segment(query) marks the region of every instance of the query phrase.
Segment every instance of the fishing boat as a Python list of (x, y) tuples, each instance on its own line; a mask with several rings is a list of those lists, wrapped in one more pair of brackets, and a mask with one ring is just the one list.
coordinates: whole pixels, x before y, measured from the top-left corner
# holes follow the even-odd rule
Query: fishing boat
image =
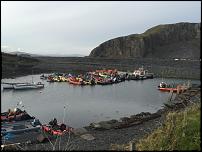
[(145, 77), (146, 71), (147, 70), (144, 70), (143, 66), (142, 68), (138, 68), (140, 69), (134, 71), (133, 74), (134, 75), (137, 77), (140, 77), (138, 78), (143, 79)]
[(43, 84), (40, 82), (36, 83), (31, 83), (17, 84), (14, 85), (14, 89), (16, 90), (20, 90), (33, 89), (37, 89), (44, 88), (44, 84)]
[(159, 90), (161, 91), (176, 92), (180, 92), (184, 90), (187, 90), (188, 88), (188, 87), (184, 85), (176, 84), (169, 85), (164, 82), (163, 83), (162, 81), (158, 87)]

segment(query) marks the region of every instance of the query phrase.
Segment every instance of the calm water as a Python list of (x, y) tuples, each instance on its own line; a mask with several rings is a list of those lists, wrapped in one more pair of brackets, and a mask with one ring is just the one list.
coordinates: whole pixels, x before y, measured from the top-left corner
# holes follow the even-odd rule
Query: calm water
[[(80, 127), (85, 126), (92, 122), (96, 122), (104, 120), (117, 119), (124, 116), (128, 116), (142, 112), (154, 112), (161, 108), (164, 102), (169, 98), (170, 94), (168, 93), (161, 92), (156, 88), (162, 80), (157, 78), (140, 81), (127, 81), (117, 84), (102, 86), (98, 85), (94, 86), (77, 86), (71, 85), (66, 82), (56, 83), (49, 83), (44, 80), (40, 80), (39, 75), (33, 75), (34, 82), (42, 81), (45, 85), (45, 88), (38, 90), (1, 90), (1, 111), (5, 111), (9, 108), (14, 108), (20, 100), (22, 104), (29, 113), (40, 119), (42, 123), (48, 123), (55, 116), (58, 120), (58, 121), (62, 122), (64, 114), (65, 113), (64, 121), (68, 124), (74, 127)], [(2, 82), (32, 82), (32, 76), (19, 77), (14, 79), (3, 79)], [(168, 83), (187, 82), (187, 80), (167, 79), (163, 80)], [(193, 80), (192, 83), (200, 83), (200, 81)], [(66, 107), (64, 110), (64, 105)]]

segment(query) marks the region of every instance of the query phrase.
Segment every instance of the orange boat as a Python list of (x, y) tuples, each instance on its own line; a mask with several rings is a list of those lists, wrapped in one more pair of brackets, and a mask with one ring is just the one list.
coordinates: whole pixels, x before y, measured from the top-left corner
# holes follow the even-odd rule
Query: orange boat
[(79, 85), (84, 85), (83, 81), (79, 78), (79, 79), (71, 77), (68, 79), (68, 81), (70, 84)]

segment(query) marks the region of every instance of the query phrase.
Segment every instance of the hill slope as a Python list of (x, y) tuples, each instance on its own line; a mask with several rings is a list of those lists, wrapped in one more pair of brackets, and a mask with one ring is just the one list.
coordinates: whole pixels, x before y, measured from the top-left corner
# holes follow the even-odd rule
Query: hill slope
[(97, 47), (92, 50), (89, 56), (92, 57), (97, 57), (120, 58), (132, 58), (136, 57), (169, 58), (181, 58), (200, 59), (200, 31), (201, 23), (176, 23), (178, 24), (173, 24), (159, 25), (152, 28), (141, 34), (134, 34), (109, 40), (101, 44)]
[(26, 75), (27, 74), (31, 74), (32, 72), (32, 68), (39, 63), (39, 60), (35, 59), (36, 58), (25, 57), (9, 54), (1, 52), (2, 58), (2, 77), (10, 77), (15, 76), (22, 75), (22, 73)]

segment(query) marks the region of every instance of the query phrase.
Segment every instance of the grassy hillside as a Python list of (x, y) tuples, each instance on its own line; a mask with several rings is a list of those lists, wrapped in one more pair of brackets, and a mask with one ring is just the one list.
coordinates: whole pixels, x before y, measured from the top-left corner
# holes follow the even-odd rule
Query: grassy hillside
[(196, 104), (188, 108), (184, 111), (180, 112), (170, 112), (167, 116), (164, 125), (145, 138), (140, 140), (136, 145), (136, 150), (143, 151), (145, 150), (150, 151), (169, 150), (167, 151), (178, 150), (201, 150), (200, 143), (201, 145), (200, 132), (200, 104)]
[(2, 76), (4, 77), (8, 77), (22, 75), (30, 74), (32, 73), (32, 69), (34, 65), (38, 64), (39, 61), (38, 60), (33, 58), (23, 57), (15, 55), (13, 55), (5, 53), (1, 53), (2, 57)]

